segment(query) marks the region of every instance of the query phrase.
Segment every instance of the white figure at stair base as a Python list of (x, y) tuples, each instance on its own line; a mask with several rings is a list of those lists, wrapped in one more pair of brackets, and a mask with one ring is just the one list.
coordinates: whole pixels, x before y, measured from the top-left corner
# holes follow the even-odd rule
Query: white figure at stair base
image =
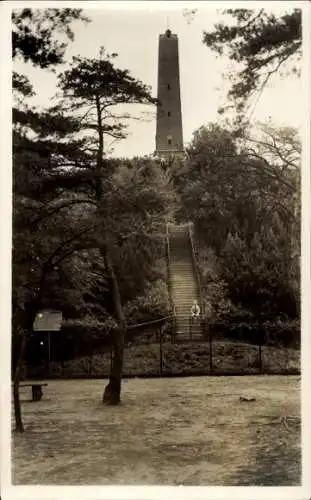
[(192, 321), (194, 319), (195, 319), (199, 318), (200, 314), (200, 308), (197, 302), (197, 300), (194, 300), (194, 302), (192, 306), (190, 312)]

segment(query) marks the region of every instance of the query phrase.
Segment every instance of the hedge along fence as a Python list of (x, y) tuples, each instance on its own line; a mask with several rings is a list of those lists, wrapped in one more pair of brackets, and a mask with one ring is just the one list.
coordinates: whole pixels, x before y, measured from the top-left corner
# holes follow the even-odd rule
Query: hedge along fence
[[(217, 375), (279, 374), (300, 374), (300, 353), (297, 349), (243, 342), (230, 340), (213, 334), (209, 331), (209, 342), (203, 340), (178, 342), (178, 334), (174, 343), (172, 337), (163, 333), (159, 338), (135, 338), (128, 342), (124, 354), (124, 377), (139, 376), (149, 377), (156, 376)], [(111, 352), (106, 351), (65, 361), (61, 364), (56, 362), (51, 363), (49, 376), (59, 378), (73, 378), (77, 377), (88, 378), (103, 378), (109, 375), (111, 363)], [(28, 376), (43, 376), (38, 369), (29, 371)]]
[[(82, 358), (92, 358), (93, 355), (98, 354), (108, 357), (112, 361), (113, 329), (110, 332), (104, 331), (101, 336), (97, 331), (78, 332), (75, 336), (73, 329), (66, 329), (50, 336), (52, 342), (47, 342), (48, 332), (38, 332), (32, 335), (28, 344), (28, 352), (26, 358), (27, 372), (29, 376), (34, 375), (42, 377), (47, 376), (54, 372), (57, 373), (63, 373), (66, 365), (71, 360)], [(172, 338), (172, 332), (175, 322), (173, 314), (156, 320), (128, 326), (125, 338), (125, 347), (140, 344), (161, 343)], [(39, 345), (43, 343), (43, 348)]]
[(257, 345), (275, 346), (284, 347), (290, 347), (294, 349), (299, 349), (301, 337), (300, 324), (300, 320), (289, 320), (285, 321), (275, 320), (276, 321), (271, 320), (260, 322), (252, 321), (236, 321), (222, 323), (220, 322), (216, 322), (208, 324), (208, 330), (205, 334), (207, 338), (210, 330), (214, 339), (221, 338), (226, 338), (235, 341), (242, 341)]
[[(259, 346), (242, 343), (234, 343), (223, 341), (214, 341), (212, 345), (212, 358), (208, 343), (173, 343), (167, 342), (163, 343), (161, 351), (159, 343), (135, 345), (125, 348), (123, 377), (157, 377), (205, 375), (249, 375), (272, 374), (300, 374), (300, 352), (295, 349), (266, 346), (261, 347), (261, 362), (259, 356)], [(65, 361), (62, 366), (57, 362), (52, 362), (49, 377), (54, 378), (107, 378), (110, 371), (110, 353), (106, 352), (81, 357), (71, 360)], [(28, 373), (29, 377), (41, 377), (40, 366)]]
[[(113, 342), (113, 331), (103, 327), (96, 327), (81, 324), (76, 327), (75, 326), (63, 327), (61, 331), (57, 332), (34, 332), (29, 336), (26, 351), (26, 361), (31, 364), (36, 364), (36, 359), (40, 359), (40, 357), (47, 357), (46, 349), (48, 345), (48, 334), (50, 333), (50, 351), (49, 356), (51, 361), (63, 361), (85, 355), (90, 355), (97, 352), (110, 352), (111, 346)], [(125, 337), (125, 345), (131, 343), (157, 341), (159, 338), (159, 331), (166, 335), (170, 334), (172, 329), (173, 319), (171, 315), (155, 320), (133, 325), (129, 325)], [(42, 343), (43, 347), (40, 347)]]

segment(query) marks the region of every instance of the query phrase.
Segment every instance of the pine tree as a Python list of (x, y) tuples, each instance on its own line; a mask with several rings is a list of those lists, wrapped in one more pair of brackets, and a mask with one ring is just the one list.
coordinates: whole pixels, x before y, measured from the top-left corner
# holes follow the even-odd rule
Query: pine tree
[(247, 106), (253, 99), (253, 105), (258, 99), (261, 93), (270, 79), (284, 68), (294, 74), (300, 75), (299, 63), (302, 51), (302, 14), (300, 9), (294, 9), (290, 12), (277, 16), (262, 9), (228, 9), (223, 11), (225, 20), (215, 25), (213, 31), (204, 32), (203, 43), (219, 56), (225, 55), (238, 66), (231, 76), (231, 87), (229, 91), (229, 106), (233, 104), (239, 114), (243, 115)]

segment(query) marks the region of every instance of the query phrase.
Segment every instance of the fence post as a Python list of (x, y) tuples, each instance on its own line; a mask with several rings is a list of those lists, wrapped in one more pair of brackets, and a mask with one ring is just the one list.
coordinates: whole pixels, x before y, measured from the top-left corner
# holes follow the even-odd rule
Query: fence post
[(214, 371), (213, 370), (213, 360), (212, 343), (212, 334), (210, 326), (208, 327), (207, 326), (207, 322), (205, 317), (205, 332), (207, 328), (208, 328), (209, 347), (209, 351), (210, 355), (209, 359), (210, 365), (210, 372)]
[(48, 331), (48, 371), (49, 377), (51, 374), (51, 342), (50, 333), (52, 332)]
[(160, 375), (162, 378), (163, 374), (163, 370), (162, 355), (163, 357), (162, 348), (162, 328), (160, 325), (160, 331), (159, 329), (160, 337), (160, 341), (159, 345), (160, 351)]
[(259, 347), (259, 373), (262, 374), (262, 347), (261, 342), (260, 340)]
[(172, 343), (175, 343), (176, 341), (176, 337), (177, 333), (176, 332), (177, 328), (176, 313), (175, 308), (174, 306), (173, 312), (174, 316), (173, 317), (173, 332), (172, 341), (173, 339)]
[(262, 352), (262, 348), (265, 342), (265, 334), (263, 330), (264, 329), (261, 329), (259, 335), (259, 373), (261, 374), (263, 373), (263, 369)]

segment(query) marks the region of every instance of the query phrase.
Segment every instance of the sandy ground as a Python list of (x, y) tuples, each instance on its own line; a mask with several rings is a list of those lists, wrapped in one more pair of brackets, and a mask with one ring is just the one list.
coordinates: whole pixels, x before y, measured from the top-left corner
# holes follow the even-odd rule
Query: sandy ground
[[(119, 407), (108, 407), (101, 404), (101, 394), (106, 381), (90, 380), (49, 381), (41, 402), (30, 402), (30, 387), (21, 389), (25, 434), (13, 435), (12, 448), (12, 484), (71, 485), (140, 484), (228, 486), (241, 485), (300, 485), (300, 378), (292, 376), (245, 376), (241, 377), (207, 377), (168, 379), (133, 379), (123, 382), (122, 403)], [(240, 397), (255, 398), (252, 402), (240, 401)]]

